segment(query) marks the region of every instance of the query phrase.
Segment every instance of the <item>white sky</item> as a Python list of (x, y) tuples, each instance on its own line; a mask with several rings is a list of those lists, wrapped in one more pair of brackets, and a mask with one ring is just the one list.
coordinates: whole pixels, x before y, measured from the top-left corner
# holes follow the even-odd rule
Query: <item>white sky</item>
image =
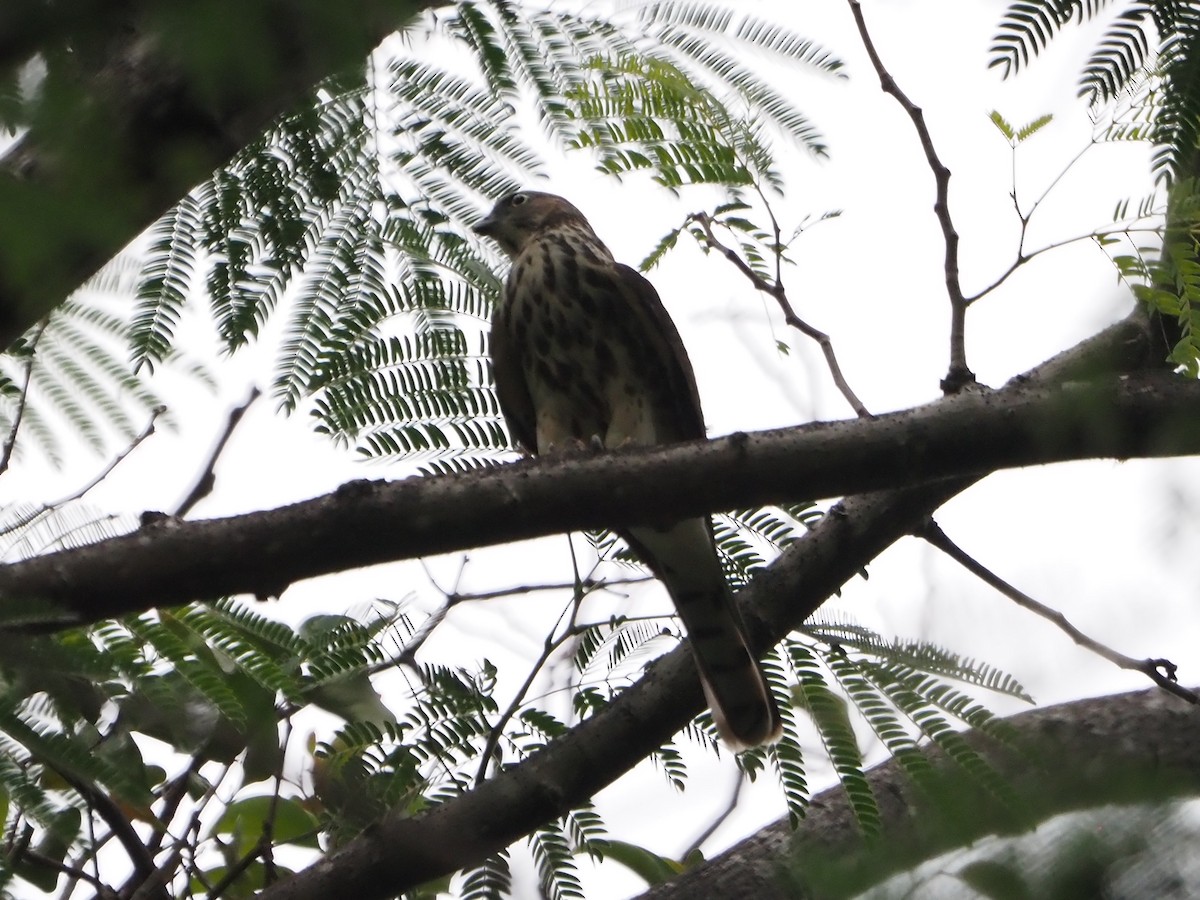
[[(881, 412), (933, 400), (947, 365), (948, 305), (942, 280), (942, 243), (932, 212), (933, 184), (910, 123), (893, 100), (880, 92), (842, 1), (744, 4), (757, 15), (783, 19), (848, 62), (848, 83), (799, 72), (780, 79), (828, 138), (832, 160), (816, 164), (797, 152), (788, 168), (788, 196), (777, 205), (788, 225), (837, 207), (845, 213), (801, 237), (787, 284), (798, 313), (832, 336), (848, 379), (871, 411)], [(1200, 683), (1195, 647), (1200, 623), (1189, 593), (1200, 572), (1194, 517), (1198, 464), (1188, 461), (1118, 463), (1105, 461), (996, 474), (950, 503), (936, 518), (953, 539), (1004, 578), (1062, 612), (1085, 632), (1129, 655), (1171, 657), (1185, 683)], [(1057, 120), (1020, 149), (1018, 194), (1025, 209), (1091, 139), (1092, 125), (1074, 93), (1078, 72), (1097, 30), (1075, 28), (1025, 74), (1007, 83), (986, 68), (987, 51), (1004, 3), (945, 4), (926, 0), (867, 0), (865, 12), (879, 51), (902, 88), (926, 113), (939, 153), (952, 172), (951, 210), (961, 235), (962, 280), (968, 293), (991, 281), (1013, 258), (1017, 225), (1011, 206), (1011, 151), (987, 117), (994, 108), (1017, 126), (1051, 111)], [(725, 264), (683, 243), (652, 276), (690, 349), (712, 435), (851, 415), (824, 371), (817, 349), (788, 333), (776, 312)], [(851, 582), (836, 607), (891, 636), (925, 638), (1007, 669), (1045, 703), (1148, 685), (1080, 650), (1046, 623), (1019, 609), (912, 539), (872, 563), (869, 580)], [(1112, 267), (1094, 246), (1084, 241), (1038, 260), (970, 312), (967, 358), (981, 381), (995, 385), (1122, 316), (1130, 306)], [(401, 477), (402, 466), (363, 466), (309, 433), (303, 416), (281, 421), (264, 399), (236, 434), (218, 469), (218, 490), (193, 513), (204, 518), (260, 509), (323, 493), (354, 477)], [(271, 348), (256, 357), (221, 362), (217, 397), (178, 384), (172, 388), (183, 429), (145, 444), (88, 498), (101, 510), (170, 509), (189, 488), (230, 406), (242, 400), (254, 378), (266, 387)], [(724, 802), (735, 778), (731, 761), (694, 755), (690, 790), (680, 797), (648, 766), (631, 774), (597, 798), (613, 835), (670, 855), (680, 853)], [(676, 200), (647, 181), (602, 179), (579, 157), (553, 160), (547, 189), (570, 196), (621, 260), (636, 263), (668, 229), (712, 198), (699, 190)], [(541, 594), (458, 608), (425, 648), (425, 660), (469, 665), (486, 654), (517, 684), (567, 598)], [(1105, 226), (1117, 201), (1146, 193), (1151, 186), (1145, 146), (1095, 146), (1050, 195), (1030, 228), (1029, 248)], [(274, 608), (289, 621), (317, 612), (341, 612), (378, 596), (413, 599), (414, 610), (434, 608), (441, 597), (420, 564), (386, 566), (295, 585)], [(438, 585), (469, 591), (571, 577), (565, 538), (535, 543), (425, 561)], [(0, 483), (0, 499), (57, 496), (89, 478), (98, 462), (80, 451), (56, 474), (32, 460)], [(781, 794), (768, 777), (744, 792), (741, 807), (703, 848), (710, 855), (784, 813)], [(640, 883), (613, 864), (596, 873), (581, 859), (588, 897), (615, 898), (637, 892)], [(668, 608), (660, 587), (636, 590), (636, 613)], [(814, 747), (810, 782), (817, 790), (830, 782)], [(775, 338), (787, 339), (796, 352), (783, 358), (773, 349)], [(997, 710), (1014, 706), (980, 693)]]

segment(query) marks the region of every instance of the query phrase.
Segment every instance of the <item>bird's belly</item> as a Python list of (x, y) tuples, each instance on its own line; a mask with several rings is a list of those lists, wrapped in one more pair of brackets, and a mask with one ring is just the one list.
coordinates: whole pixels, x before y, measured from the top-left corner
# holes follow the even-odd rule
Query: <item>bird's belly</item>
[(535, 413), (539, 453), (576, 443), (598, 442), (607, 448), (658, 442), (646, 392), (638, 383), (639, 365), (617, 334), (560, 300), (530, 317), (528, 339), (535, 351), (526, 362), (526, 379)]

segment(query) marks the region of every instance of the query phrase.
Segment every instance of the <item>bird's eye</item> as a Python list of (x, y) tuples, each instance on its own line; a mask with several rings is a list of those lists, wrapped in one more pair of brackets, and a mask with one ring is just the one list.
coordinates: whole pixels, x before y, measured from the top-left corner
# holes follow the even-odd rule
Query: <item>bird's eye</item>
[(513, 194), (509, 199), (509, 205), (514, 207), (522, 205), (528, 200), (527, 194), (522, 193)]

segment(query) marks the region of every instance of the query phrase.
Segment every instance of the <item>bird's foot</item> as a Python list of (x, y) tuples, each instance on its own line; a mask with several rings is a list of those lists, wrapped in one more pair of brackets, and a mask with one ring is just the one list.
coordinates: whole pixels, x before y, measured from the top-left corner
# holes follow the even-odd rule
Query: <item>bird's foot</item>
[(598, 435), (594, 435), (587, 441), (575, 437), (569, 438), (560, 443), (549, 443), (543, 455), (574, 456), (590, 455), (605, 450), (602, 439)]

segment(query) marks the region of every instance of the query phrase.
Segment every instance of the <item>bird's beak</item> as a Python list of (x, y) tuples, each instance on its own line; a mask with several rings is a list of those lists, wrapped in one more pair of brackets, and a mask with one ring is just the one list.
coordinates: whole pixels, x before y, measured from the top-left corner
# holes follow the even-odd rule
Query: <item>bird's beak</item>
[(475, 225), (472, 230), (476, 233), (482, 236), (489, 237), (493, 236), (497, 224), (493, 215), (489, 214)]

